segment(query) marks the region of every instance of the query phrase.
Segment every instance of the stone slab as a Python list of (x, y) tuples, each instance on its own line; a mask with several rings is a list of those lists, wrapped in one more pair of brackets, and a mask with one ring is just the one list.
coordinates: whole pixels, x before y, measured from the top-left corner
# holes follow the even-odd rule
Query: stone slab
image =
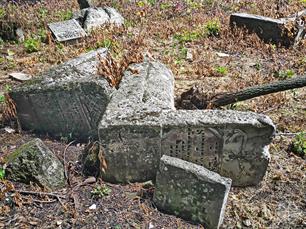
[(75, 19), (70, 19), (72, 20), (69, 20), (53, 23), (48, 24), (49, 29), (51, 30), (57, 41), (61, 42), (66, 41), (77, 39), (82, 37), (86, 36), (86, 32), (84, 30), (80, 25)]
[[(155, 177), (160, 157), (160, 125), (153, 121), (145, 123), (141, 120), (147, 116), (159, 115), (162, 110), (174, 110), (174, 78), (172, 72), (162, 64), (158, 62), (145, 61), (144, 63), (136, 64), (130, 67), (138, 71), (137, 75), (127, 70), (125, 73), (119, 89), (112, 94), (111, 102), (109, 104), (101, 122), (99, 128), (100, 141), (104, 148), (104, 154), (108, 165), (107, 172), (103, 174), (105, 179), (115, 182), (128, 182), (151, 179)], [(132, 125), (128, 120), (143, 123), (143, 125)], [(114, 123), (120, 122), (122, 119), (122, 125), (117, 125)], [(119, 172), (117, 164), (122, 166)]]
[(90, 136), (97, 137), (97, 127), (108, 104), (113, 90), (105, 79), (97, 74), (98, 59), (97, 54), (105, 57), (107, 49), (100, 49), (81, 55), (76, 58), (54, 67), (24, 84), (13, 89), (10, 93), (10, 95), (16, 104), (17, 110), (17, 116), (22, 129), (35, 131), (35, 132), (47, 134), (57, 137), (74, 137), (84, 141)]
[[(144, 181), (149, 178), (154, 179), (155, 171), (148, 171), (158, 167), (158, 160), (154, 160), (150, 162), (150, 167), (148, 160), (141, 160), (139, 154), (144, 158), (152, 158), (152, 150), (147, 147), (152, 145), (145, 142), (151, 142), (154, 146), (154, 155), (160, 158), (163, 154), (183, 159), (203, 166), (224, 176), (229, 177), (233, 180), (233, 185), (240, 186), (256, 185), (261, 181), (265, 173), (270, 159), (267, 146), (271, 141), (275, 131), (275, 127), (270, 119), (266, 116), (250, 112), (199, 110), (188, 111), (180, 110), (177, 111), (169, 110), (158, 113), (146, 111), (139, 112), (129, 116), (112, 116), (107, 115), (103, 117), (99, 127), (99, 138), (101, 143), (104, 148), (105, 157), (108, 164), (108, 168), (104, 174), (105, 178), (112, 182), (127, 182), (131, 180), (136, 181)], [(129, 135), (134, 129), (138, 129), (149, 132), (155, 131), (155, 136), (145, 136), (142, 134)], [(149, 176), (143, 176), (144, 171), (137, 173), (134, 161), (129, 158), (138, 158), (140, 159), (137, 163), (137, 167), (147, 168)], [(120, 170), (120, 174), (116, 171)]]
[(266, 116), (250, 112), (199, 110), (188, 111), (180, 110), (176, 111), (174, 107), (174, 84), (173, 74), (165, 66), (159, 63), (145, 62), (131, 67), (139, 72), (136, 74), (126, 71), (119, 89), (114, 93), (99, 126), (99, 138), (108, 167), (103, 175), (106, 180), (113, 182), (120, 182), (125, 183), (135, 181), (144, 181), (155, 178), (156, 171), (160, 157), (164, 154), (193, 162), (233, 179), (233, 184), (237, 186), (255, 185), (260, 182), (266, 171), (269, 160), (269, 155), (267, 146), (270, 142), (275, 131), (275, 127), (270, 119)]
[(266, 42), (278, 43), (287, 46), (293, 43), (294, 37), (291, 39), (285, 31), (285, 26), (290, 20), (292, 21), (293, 19), (287, 19), (283, 18), (279, 19), (275, 19), (268, 17), (244, 13), (235, 13), (230, 16), (230, 22), (231, 26), (244, 27), (250, 31), (256, 33), (260, 38)]
[(156, 186), (153, 200), (157, 207), (161, 210), (193, 222), (203, 224), (205, 228), (212, 229), (218, 228), (222, 223), (228, 195), (231, 185), (231, 179), (225, 178), (216, 173), (210, 171), (201, 166), (177, 158), (166, 156), (165, 155), (161, 158), (156, 180)]

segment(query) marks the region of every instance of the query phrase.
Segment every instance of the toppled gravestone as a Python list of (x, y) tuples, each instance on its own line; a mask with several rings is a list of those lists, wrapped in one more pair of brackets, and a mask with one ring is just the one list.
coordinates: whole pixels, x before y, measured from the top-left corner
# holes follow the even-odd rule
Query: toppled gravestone
[(64, 166), (60, 161), (52, 152), (41, 140), (37, 138), (19, 147), (16, 151), (9, 155), (7, 157), (5, 160), (7, 164), (6, 172), (9, 179), (16, 181), (22, 182), (28, 184), (31, 182), (35, 183), (45, 188), (53, 190), (61, 188), (65, 185), (64, 170)]
[(193, 222), (203, 224), (208, 229), (212, 229), (219, 228), (223, 220), (228, 195), (231, 185), (231, 179), (225, 178), (216, 173), (210, 171), (201, 166), (177, 158), (166, 156), (165, 155), (161, 158), (156, 180), (156, 186), (153, 199), (154, 202), (159, 209), (171, 214), (179, 216), (186, 220), (190, 220)]
[(275, 127), (270, 119), (266, 116), (249, 112), (206, 110), (199, 110), (187, 111), (174, 109), (173, 92), (173, 75), (165, 66), (159, 63), (145, 63), (132, 66), (140, 72), (134, 75), (130, 72), (126, 72), (120, 85), (119, 90), (115, 91), (99, 126), (99, 138), (107, 166), (103, 175), (104, 179), (113, 182), (124, 182), (145, 181), (155, 178), (160, 158), (163, 154), (183, 159), (203, 166), (233, 180), (233, 185), (238, 186), (256, 185), (260, 182), (266, 171), (269, 160), (268, 146), (275, 131)]
[(230, 26), (244, 27), (248, 30), (257, 34), (260, 38), (266, 42), (280, 43), (285, 46), (288, 46), (294, 43), (295, 35), (295, 33), (292, 37), (291, 32), (293, 31), (288, 31), (287, 27), (289, 23), (293, 23), (296, 18), (285, 18), (275, 19), (268, 17), (261, 16), (244, 13), (235, 13), (230, 16)]
[(84, 30), (80, 25), (75, 19), (70, 19), (72, 20), (69, 20), (58, 22), (48, 24), (48, 26), (51, 31), (54, 35), (57, 40), (57, 41), (61, 42), (71, 40), (77, 39), (82, 37), (86, 36), (86, 32)]
[(17, 117), (22, 129), (35, 131), (35, 132), (48, 134), (57, 137), (71, 137), (86, 141), (89, 136), (97, 137), (97, 127), (109, 101), (113, 88), (111, 88), (105, 79), (97, 74), (97, 68), (99, 61), (97, 55), (106, 56), (107, 49), (99, 49), (96, 51), (92, 51), (62, 64), (54, 67), (32, 80), (15, 88), (9, 94), (15, 103), (17, 110)]

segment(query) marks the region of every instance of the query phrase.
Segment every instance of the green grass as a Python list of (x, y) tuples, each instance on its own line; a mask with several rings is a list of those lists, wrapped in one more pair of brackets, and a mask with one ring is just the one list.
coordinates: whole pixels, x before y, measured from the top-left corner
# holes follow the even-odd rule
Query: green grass
[(29, 38), (24, 41), (24, 45), (26, 52), (31, 53), (39, 51), (41, 44), (40, 40), (35, 38)]
[(306, 154), (306, 132), (299, 132), (301, 133), (297, 134), (292, 143), (292, 151), (296, 154), (302, 157), (304, 157)]

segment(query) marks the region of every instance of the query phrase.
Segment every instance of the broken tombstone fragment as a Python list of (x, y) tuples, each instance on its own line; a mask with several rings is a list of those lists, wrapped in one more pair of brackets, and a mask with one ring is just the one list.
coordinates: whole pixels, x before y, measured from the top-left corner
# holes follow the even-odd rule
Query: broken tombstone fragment
[(176, 157), (202, 165), (209, 169), (233, 180), (233, 185), (240, 186), (255, 185), (259, 183), (265, 174), (269, 161), (268, 145), (271, 141), (275, 131), (275, 127), (270, 119), (266, 116), (250, 112), (199, 110), (188, 111), (180, 110), (176, 111), (174, 107), (173, 83), (173, 75), (165, 66), (159, 63), (146, 62), (132, 66), (139, 71), (136, 75), (126, 70), (119, 89), (115, 91), (99, 126), (99, 138), (107, 166), (102, 175), (105, 179), (111, 182), (120, 182), (124, 183), (136, 181), (145, 181), (155, 178), (160, 158), (163, 154)]
[(99, 62), (97, 55), (106, 56), (107, 49), (100, 49), (81, 55), (76, 58), (54, 67), (43, 73), (38, 77), (13, 89), (9, 94), (16, 105), (17, 111), (17, 117), (22, 129), (27, 130), (32, 130), (39, 133), (49, 134), (56, 137), (70, 137), (85, 140), (90, 136), (94, 137), (97, 136), (97, 126), (103, 114), (110, 99), (110, 96), (113, 90), (105, 79), (97, 74), (97, 69)]
[(87, 32), (89, 32), (102, 26), (108, 24), (112, 24), (118, 26), (120, 26), (124, 24), (124, 19), (121, 15), (116, 9), (110, 7), (107, 7), (103, 8), (86, 8), (81, 10), (80, 12), (74, 13), (74, 18), (80, 22), (80, 23)]
[(290, 35), (290, 31), (287, 30), (286, 25), (291, 22), (294, 22), (294, 18), (285, 18), (275, 19), (268, 17), (261, 16), (244, 13), (235, 13), (230, 16), (230, 25), (232, 26), (243, 27), (252, 32), (256, 33), (260, 38), (266, 42), (279, 43), (286, 46), (292, 45), (294, 41), (295, 35)]
[(56, 39), (56, 40), (61, 42), (66, 41), (73, 40), (86, 36), (86, 33), (80, 25), (75, 19), (70, 19), (72, 20), (69, 20), (53, 23), (48, 24), (48, 26), (52, 32)]
[(228, 194), (231, 186), (231, 179), (222, 177), (218, 174), (208, 170), (203, 167), (177, 158), (166, 156), (165, 155), (161, 158), (156, 180), (156, 186), (153, 199), (154, 202), (159, 209), (166, 212), (183, 218), (183, 219), (202, 224), (209, 229), (217, 229), (222, 223), (227, 201)]
[(35, 183), (45, 188), (53, 190), (61, 188), (65, 186), (64, 167), (60, 161), (53, 153), (41, 140), (37, 138), (25, 144), (20, 147), (14, 152), (7, 156), (5, 159), (7, 166), (6, 170), (8, 178), (15, 181), (22, 182), (28, 184), (31, 182)]

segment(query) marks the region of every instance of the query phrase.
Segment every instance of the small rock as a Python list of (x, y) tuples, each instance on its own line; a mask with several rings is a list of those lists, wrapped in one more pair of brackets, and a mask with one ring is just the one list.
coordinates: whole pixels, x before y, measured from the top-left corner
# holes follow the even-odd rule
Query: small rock
[(91, 210), (95, 210), (97, 208), (96, 204), (92, 204), (89, 208)]
[(13, 72), (15, 73), (10, 73), (9, 76), (10, 78), (20, 81), (26, 81), (31, 79), (33, 77), (30, 75), (25, 73), (19, 72)]
[(248, 227), (250, 227), (252, 224), (250, 220), (248, 219), (247, 219), (243, 221), (243, 224)]
[(5, 127), (4, 130), (8, 133), (10, 134), (15, 133), (15, 130), (10, 127)]
[(215, 53), (220, 57), (229, 57), (230, 55), (225, 53), (219, 52)]
[(187, 52), (186, 56), (186, 60), (191, 61), (193, 61), (193, 55), (192, 50), (188, 49)]
[(59, 227), (62, 223), (62, 221), (57, 221), (56, 223)]

